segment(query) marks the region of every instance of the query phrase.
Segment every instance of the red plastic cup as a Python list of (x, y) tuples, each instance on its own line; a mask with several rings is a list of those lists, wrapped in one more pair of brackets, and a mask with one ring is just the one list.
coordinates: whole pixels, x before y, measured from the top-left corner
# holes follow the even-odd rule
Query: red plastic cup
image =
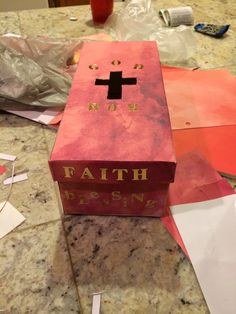
[(90, 0), (90, 2), (92, 14), (94, 24), (103, 24), (107, 20), (108, 16), (112, 14), (113, 10), (113, 0)]

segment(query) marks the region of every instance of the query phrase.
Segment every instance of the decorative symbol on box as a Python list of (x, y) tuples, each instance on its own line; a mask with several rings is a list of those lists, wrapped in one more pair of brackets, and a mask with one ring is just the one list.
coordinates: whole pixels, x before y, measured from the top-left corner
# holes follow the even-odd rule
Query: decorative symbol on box
[(131, 103), (129, 104), (128, 105), (128, 110), (133, 112), (138, 110), (138, 105), (135, 103)]
[(89, 67), (91, 70), (95, 70), (99, 69), (98, 65), (96, 64), (93, 64), (89, 65)]
[(99, 104), (95, 103), (89, 103), (89, 111), (98, 111), (99, 109)]
[(115, 103), (109, 103), (108, 106), (108, 110), (111, 111), (116, 111), (117, 107), (117, 104)]
[(136, 85), (137, 83), (137, 78), (131, 77), (133, 78), (123, 78), (122, 75), (122, 71), (118, 71), (114, 72), (110, 72), (110, 78), (108, 79), (96, 79), (95, 84), (96, 85), (108, 85), (108, 93), (107, 98), (110, 99), (121, 99), (122, 97), (122, 85)]
[(133, 68), (136, 69), (143, 69), (144, 67), (144, 65), (142, 64), (135, 64)]
[(120, 65), (121, 63), (121, 61), (119, 60), (113, 60), (111, 63), (116, 66), (116, 65)]

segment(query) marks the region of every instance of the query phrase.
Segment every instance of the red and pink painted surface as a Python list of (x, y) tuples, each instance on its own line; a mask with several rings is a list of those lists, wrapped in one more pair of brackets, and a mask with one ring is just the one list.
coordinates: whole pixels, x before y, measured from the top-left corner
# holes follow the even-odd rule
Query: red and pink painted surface
[[(235, 193), (233, 189), (227, 181), (227, 180), (221, 177), (207, 160), (197, 151), (192, 151), (178, 158), (177, 159), (177, 164), (175, 182), (170, 186), (169, 193), (169, 200), (168, 202), (170, 206), (182, 204), (200, 202), (218, 198), (233, 194)], [(164, 217), (162, 217), (162, 222), (186, 254), (188, 257), (188, 254), (177, 227), (169, 209), (168, 214)]]
[(236, 125), (226, 126), (203, 128), (199, 128), (179, 130), (173, 130), (173, 138), (177, 157), (180, 157), (185, 154), (194, 150), (199, 151), (212, 165), (216, 170), (220, 172), (231, 176), (236, 178), (236, 164), (235, 160), (236, 152)]
[[(157, 47), (155, 42), (91, 42), (85, 44), (81, 52), (81, 56), (73, 82), (68, 101), (49, 163), (54, 180), (69, 184), (80, 184), (84, 183), (105, 185), (116, 184), (126, 187), (128, 193), (130, 187), (135, 187), (139, 193), (146, 186), (150, 187), (151, 191), (158, 190), (160, 184), (165, 186), (165, 200), (169, 183), (174, 181), (175, 167), (175, 160), (170, 123)], [(96, 212), (96, 204), (94, 204), (94, 212)], [(112, 215), (112, 205), (109, 211)], [(127, 212), (122, 214), (130, 214), (128, 209)]]
[(76, 213), (95, 215), (118, 215), (141, 216), (145, 216), (160, 217), (166, 214), (167, 206), (167, 193), (169, 184), (157, 184), (155, 190), (151, 190), (143, 188), (139, 190), (126, 185), (122, 186), (118, 185), (103, 185), (99, 184), (95, 185), (84, 185), (73, 183), (71, 184), (59, 182), (59, 187), (64, 211), (68, 214), (78, 214)]

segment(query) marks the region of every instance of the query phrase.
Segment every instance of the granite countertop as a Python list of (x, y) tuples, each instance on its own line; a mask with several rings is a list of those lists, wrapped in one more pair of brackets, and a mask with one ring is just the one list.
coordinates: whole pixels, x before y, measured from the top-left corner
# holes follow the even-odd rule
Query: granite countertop
[[(17, 155), (16, 172), (28, 171), (29, 180), (14, 185), (9, 201), (26, 217), (26, 221), (18, 228), (0, 240), (0, 308), (1, 312), (9, 314), (28, 313), (91, 313), (92, 293), (103, 290), (101, 313), (153, 314), (182, 313), (209, 313), (190, 262), (163, 226), (159, 219), (81, 216), (63, 216), (57, 189), (52, 181), (47, 162), (54, 142), (56, 131), (19, 117), (1, 112), (0, 116), (1, 144), (1, 152)], [(209, 0), (201, 2), (170, 0), (167, 7), (188, 5), (192, 6), (196, 23), (204, 22), (232, 24), (226, 37), (220, 40), (194, 33), (197, 43), (197, 49), (194, 56), (186, 62), (187, 66), (198, 66), (204, 69), (226, 67), (236, 75), (235, 15), (236, 3), (232, 1)], [(70, 7), (0, 13), (0, 34), (11, 32), (32, 36), (77, 37), (103, 31), (93, 27), (89, 6)], [(0, 202), (4, 201), (8, 193), (8, 188), (0, 184)], [(157, 10), (167, 6), (164, 0), (152, 1)], [(10, 163), (0, 161), (9, 169), (7, 173), (1, 176), (1, 181), (11, 173)], [(119, 9), (122, 3), (115, 3), (115, 10)], [(70, 16), (77, 17), (77, 21), (71, 21)]]

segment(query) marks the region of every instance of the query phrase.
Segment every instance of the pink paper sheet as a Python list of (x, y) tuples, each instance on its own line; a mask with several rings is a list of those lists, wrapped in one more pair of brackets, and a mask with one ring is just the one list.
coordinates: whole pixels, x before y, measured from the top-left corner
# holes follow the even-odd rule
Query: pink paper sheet
[(229, 71), (225, 69), (217, 70), (194, 70), (196, 71), (163, 66), (162, 69), (166, 93), (172, 127), (172, 129), (181, 129), (203, 127), (208, 127), (226, 125), (232, 125), (236, 124), (236, 112), (235, 108), (236, 100), (236, 78), (231, 75)]

